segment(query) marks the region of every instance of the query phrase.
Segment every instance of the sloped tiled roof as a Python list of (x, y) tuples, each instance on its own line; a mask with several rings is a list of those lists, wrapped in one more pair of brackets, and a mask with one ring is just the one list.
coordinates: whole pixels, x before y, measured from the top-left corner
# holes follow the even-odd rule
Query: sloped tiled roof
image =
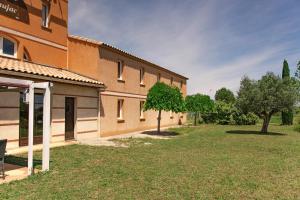
[(19, 72), (23, 73), (30, 74), (47, 77), (59, 79), (71, 81), (90, 84), (97, 85), (100, 87), (105, 85), (103, 83), (98, 81), (78, 74), (67, 70), (49, 66), (34, 63), (25, 61), (22, 61), (14, 59), (2, 57), (0, 57), (0, 70), (6, 70), (15, 72)]
[(129, 53), (123, 50), (105, 43), (103, 42), (92, 39), (90, 39), (85, 37), (74, 35), (70, 35), (69, 33), (68, 37), (72, 39), (78, 40), (93, 44), (101, 46), (105, 46), (109, 48), (113, 49), (127, 55), (139, 60), (147, 63), (152, 65), (153, 66), (169, 73), (175, 74), (176, 75), (185, 79), (189, 79), (188, 78), (184, 76), (160, 66), (156, 64), (139, 57)]

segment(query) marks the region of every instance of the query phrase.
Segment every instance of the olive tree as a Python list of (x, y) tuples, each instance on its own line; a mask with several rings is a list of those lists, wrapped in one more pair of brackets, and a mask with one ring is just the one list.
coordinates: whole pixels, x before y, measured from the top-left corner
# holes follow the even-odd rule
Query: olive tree
[(153, 110), (158, 111), (158, 116), (157, 120), (158, 120), (157, 132), (160, 133), (160, 129), (161, 113), (163, 111), (171, 111), (177, 113), (182, 112), (185, 110), (185, 106), (184, 101), (182, 94), (179, 89), (180, 88), (174, 87), (172, 87), (166, 84), (161, 82), (157, 82), (149, 91), (147, 95), (147, 98), (145, 103), (144, 110)]
[(190, 95), (186, 97), (185, 101), (186, 107), (186, 111), (191, 112), (194, 116), (194, 125), (196, 125), (197, 121), (197, 116), (198, 118), (199, 114), (203, 114), (203, 113), (212, 111), (214, 104), (214, 103), (210, 98), (208, 95), (198, 94), (194, 94), (196, 95)]
[(247, 77), (244, 77), (241, 81), (237, 99), (236, 106), (244, 112), (246, 113), (251, 112), (255, 113), (259, 117), (263, 119), (263, 123), (261, 131), (263, 133), (267, 133), (270, 120), (273, 114), (286, 110), (291, 110), (297, 101), (299, 96), (299, 82), (293, 78), (289, 79), (282, 79), (272, 73), (268, 73), (259, 80), (251, 80)]

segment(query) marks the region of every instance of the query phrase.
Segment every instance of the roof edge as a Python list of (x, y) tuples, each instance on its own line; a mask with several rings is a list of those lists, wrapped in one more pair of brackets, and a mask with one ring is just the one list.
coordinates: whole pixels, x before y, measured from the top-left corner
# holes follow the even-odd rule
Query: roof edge
[(71, 35), (69, 33), (68, 37), (72, 39), (81, 41), (89, 43), (100, 46), (103, 46), (109, 48), (118, 52), (126, 55), (145, 63), (148, 64), (152, 65), (152, 66), (169, 73), (173, 74), (186, 80), (188, 80), (190, 79), (182, 75), (170, 70), (165, 67), (162, 67), (157, 64), (154, 63), (139, 57), (127, 52), (122, 50), (118, 48), (103, 42), (92, 39), (86, 38), (81, 36)]

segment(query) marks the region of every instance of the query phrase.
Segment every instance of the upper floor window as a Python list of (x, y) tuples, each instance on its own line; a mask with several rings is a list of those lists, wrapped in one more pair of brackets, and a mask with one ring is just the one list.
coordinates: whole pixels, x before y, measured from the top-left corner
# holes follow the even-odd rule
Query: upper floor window
[(43, 27), (47, 27), (48, 29), (49, 21), (49, 5), (45, 4), (42, 4), (42, 25)]
[(144, 68), (141, 68), (140, 71), (140, 84), (144, 84), (144, 78), (145, 72)]
[(180, 81), (180, 89), (184, 88), (183, 87), (183, 81)]
[(118, 80), (123, 80), (123, 62), (122, 61), (118, 61)]
[(171, 77), (170, 84), (173, 85), (173, 77)]
[(28, 61), (30, 61), (30, 58), (28, 53), (25, 49), (23, 55), (23, 60)]
[(160, 82), (161, 80), (161, 76), (160, 72), (157, 76), (157, 82)]
[(12, 57), (16, 57), (17, 55), (17, 45), (15, 41), (14, 43), (14, 41), (4, 37), (0, 37), (0, 54), (6, 56)]

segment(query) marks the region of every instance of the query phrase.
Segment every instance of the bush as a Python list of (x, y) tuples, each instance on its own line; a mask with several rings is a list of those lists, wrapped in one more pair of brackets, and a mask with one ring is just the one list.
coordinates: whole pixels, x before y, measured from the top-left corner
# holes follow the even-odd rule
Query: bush
[(232, 124), (234, 123), (232, 117), (232, 113), (234, 112), (234, 108), (232, 104), (229, 104), (224, 102), (218, 101), (216, 104), (217, 119), (216, 120), (217, 124), (225, 125)]
[(237, 110), (233, 112), (232, 116), (234, 121), (236, 125), (254, 125), (258, 122), (259, 118), (253, 113), (250, 113), (244, 114)]
[(238, 110), (233, 104), (229, 104), (224, 102), (218, 101), (215, 105), (214, 111), (209, 113), (202, 114), (201, 117), (202, 118), (204, 123), (216, 123), (222, 125), (236, 124), (237, 125), (254, 125), (258, 122), (259, 118), (253, 113), (249, 113), (245, 114)]
[(213, 111), (214, 112), (204, 113), (202, 114), (201, 117), (202, 118), (204, 123), (208, 124), (212, 123), (216, 123), (217, 117), (217, 112)]

